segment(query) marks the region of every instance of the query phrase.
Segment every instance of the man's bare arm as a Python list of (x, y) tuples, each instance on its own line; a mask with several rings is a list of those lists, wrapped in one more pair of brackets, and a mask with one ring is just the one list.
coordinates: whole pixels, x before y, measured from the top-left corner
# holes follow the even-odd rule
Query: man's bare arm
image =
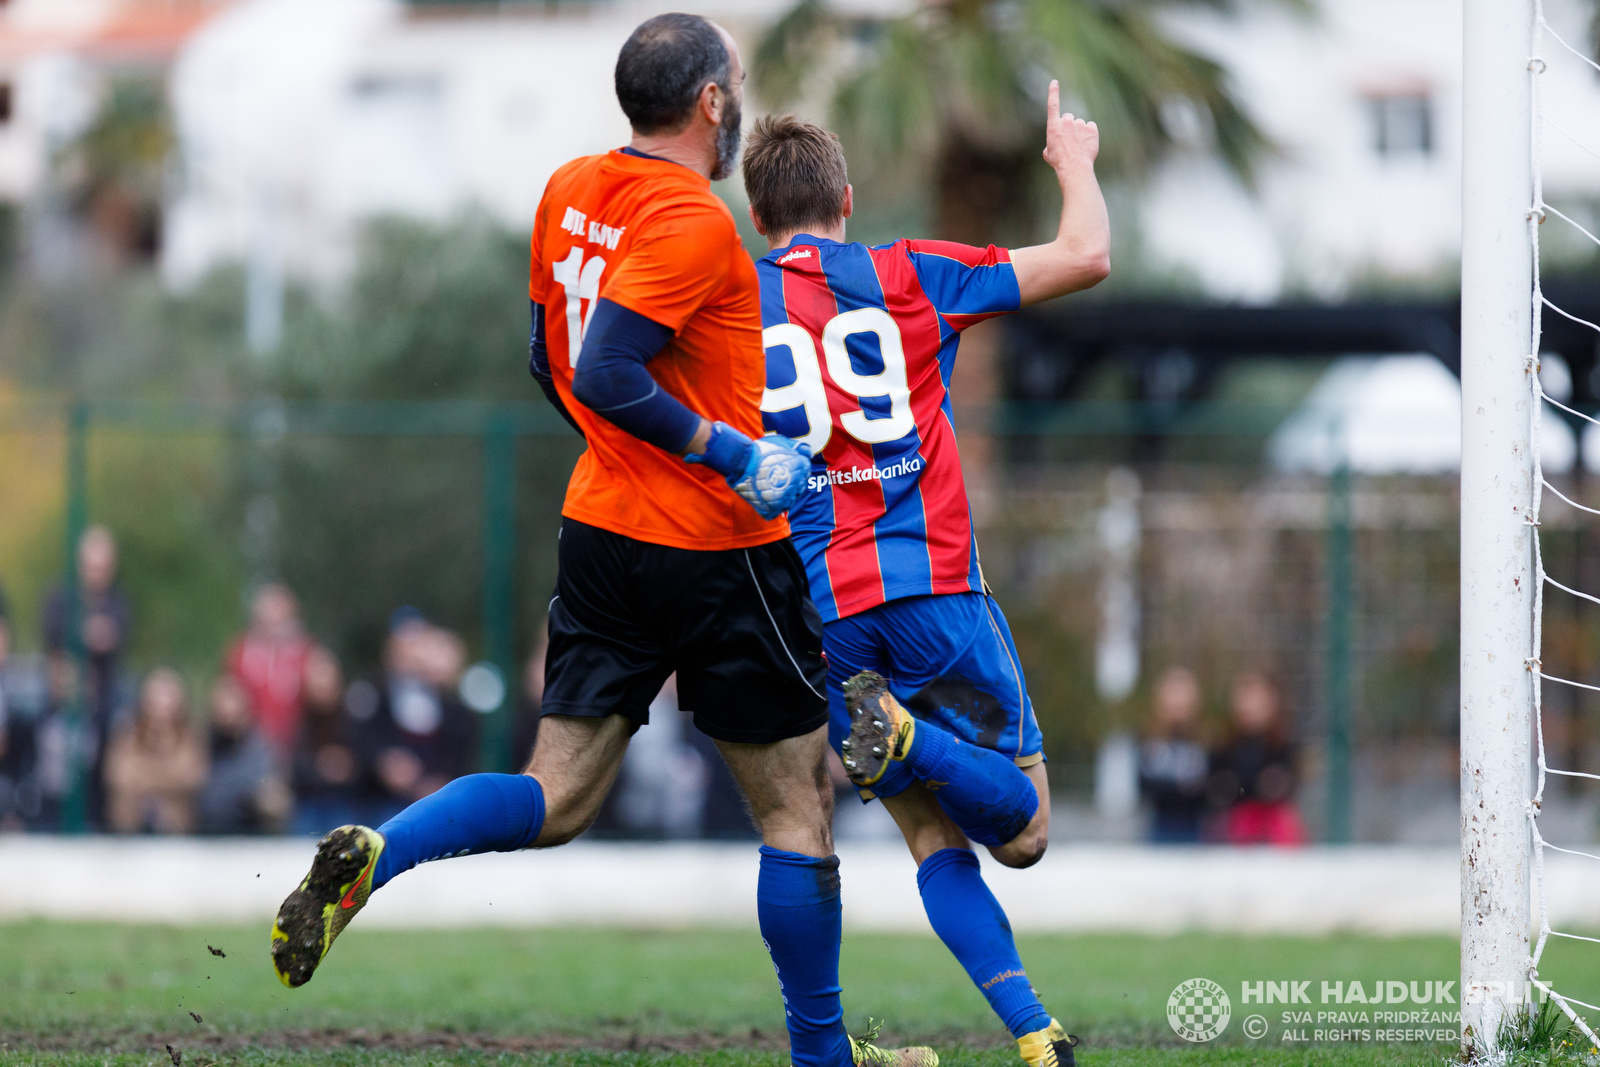
[(1059, 83), (1053, 80), (1048, 89), (1045, 159), (1054, 168), (1062, 191), (1063, 205), (1057, 236), (1048, 244), (1012, 249), (1011, 257), (1024, 306), (1090, 288), (1108, 276), (1110, 269), (1108, 213), (1093, 167), (1099, 149), (1099, 132), (1095, 123), (1060, 114)]

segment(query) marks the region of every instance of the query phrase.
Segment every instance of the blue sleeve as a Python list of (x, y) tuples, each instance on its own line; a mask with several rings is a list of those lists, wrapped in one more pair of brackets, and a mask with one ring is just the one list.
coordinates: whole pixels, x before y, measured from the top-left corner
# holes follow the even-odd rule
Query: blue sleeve
[(946, 241), (914, 240), (905, 242), (906, 252), (917, 274), (920, 285), (938, 313), (957, 331), (986, 318), (1020, 310), (1020, 290), (1008, 250), (992, 246), (981, 248)]
[(671, 341), (674, 332), (667, 327), (602, 297), (593, 311), (584, 339), (572, 386), (573, 395), (591, 411), (634, 436), (673, 454), (684, 450), (700, 426), (700, 416), (660, 388), (645, 366)]
[(569, 425), (582, 435), (582, 430), (568, 410), (555, 387), (549, 367), (543, 320), (543, 306), (536, 301), (531, 301), (531, 321), (529, 347), (529, 370), (550, 402)]

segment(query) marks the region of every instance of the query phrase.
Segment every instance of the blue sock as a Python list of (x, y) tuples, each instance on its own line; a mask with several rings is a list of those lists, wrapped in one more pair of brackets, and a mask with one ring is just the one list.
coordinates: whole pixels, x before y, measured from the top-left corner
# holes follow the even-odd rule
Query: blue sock
[(481, 773), (459, 777), (430, 795), (415, 802), (378, 828), (386, 843), (373, 874), (373, 889), (381, 887), (394, 877), (420, 863), (449, 856), (519, 850), (530, 846), (537, 838), (545, 818), (544, 790), (536, 779), (524, 775)]
[(777, 972), (784, 1001), (793, 1067), (850, 1067), (851, 1053), (843, 1021), (838, 970), (841, 938), (841, 909), (837, 857), (815, 858), (762, 846), (757, 897), (759, 929)]
[(918, 869), (917, 881), (932, 928), (968, 973), (1013, 1036), (1020, 1036), (1049, 1026), (1050, 1020), (1025, 974), (1006, 915), (982, 879), (977, 856), (967, 849), (943, 849), (928, 857)]
[(974, 841), (987, 846), (1000, 846), (1012, 840), (1026, 828), (1038, 809), (1038, 794), (1031, 780), (1013, 761), (1000, 753), (962, 741), (940, 727), (919, 719), (916, 723), (911, 746), (904, 762), (930, 790), (951, 819)]

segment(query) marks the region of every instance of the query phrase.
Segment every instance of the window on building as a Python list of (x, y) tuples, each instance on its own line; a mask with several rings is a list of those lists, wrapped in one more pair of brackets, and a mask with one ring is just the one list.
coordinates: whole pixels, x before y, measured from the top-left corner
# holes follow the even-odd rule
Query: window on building
[[(10, 82), (0, 81), (0, 125), (9, 124), (13, 116), (13, 87)], [(4, 0), (0, 0), (0, 6), (3, 6)]]
[(1431, 156), (1434, 148), (1432, 101), (1428, 94), (1419, 91), (1369, 97), (1368, 104), (1372, 118), (1374, 150), (1379, 157), (1387, 159)]
[(328, 159), (336, 200), (361, 213), (442, 214), (450, 208), (458, 191), (446, 87), (440, 75), (425, 71), (386, 71), (361, 74), (350, 83), (346, 97), (333, 117), (336, 132)]

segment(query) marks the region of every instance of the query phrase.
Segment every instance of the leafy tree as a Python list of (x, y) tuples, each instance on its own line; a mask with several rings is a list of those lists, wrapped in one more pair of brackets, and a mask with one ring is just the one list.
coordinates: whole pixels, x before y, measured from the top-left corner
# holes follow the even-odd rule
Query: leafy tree
[(114, 80), (93, 123), (55, 160), (63, 183), (76, 209), (87, 218), (115, 250), (127, 257), (149, 260), (159, 249), (162, 192), (174, 137), (163, 81), (145, 76)]
[[(175, 663), (198, 678), (214, 670), (223, 645), (242, 624), (249, 576), (247, 513), (268, 465), (278, 512), (278, 562), (282, 576), (298, 591), (311, 629), (358, 671), (374, 664), (392, 608), (409, 603), (474, 641), (482, 618), (484, 444), (471, 436), (293, 434), (275, 445), (276, 464), (264, 464), (263, 440), (247, 432), (192, 431), (158, 408), (150, 425), (94, 425), (90, 445), (90, 519), (108, 524), (122, 541), (124, 579), (135, 604), (133, 664)], [(287, 294), (284, 341), (276, 361), (262, 366), (244, 346), (243, 274), (235, 265), (217, 269), (184, 294), (166, 291), (149, 268), (90, 273), (49, 283), (24, 276), (0, 309), (0, 386), (14, 382), (24, 396), (106, 400), (240, 402), (267, 392), (291, 403), (357, 401), (486, 401), (545, 404), (527, 373), (526, 235), (505, 231), (481, 216), (438, 226), (384, 219), (368, 227), (354, 273), (336, 293), (293, 289)], [(583, 442), (555, 419), (556, 433), (519, 440), (516, 488), (519, 640), (526, 649), (553, 583), (556, 528), (565, 481)], [(28, 514), (7, 516), (29, 536), (0, 538), (0, 576), (33, 644), (39, 597), (51, 579), (22, 580), (22, 567), (55, 572), (60, 565), (59, 500), (43, 490), (30, 494)], [(397, 409), (391, 429), (402, 431), (407, 412)], [(44, 481), (60, 479), (58, 454)]]
[(372, 222), (363, 239), (357, 268), (330, 311), (313, 301), (297, 299), (286, 323), (280, 377), (270, 385), (288, 399), (531, 399), (540, 394), (515, 387), (525, 385), (528, 320), (526, 235), (505, 230), (483, 215), (470, 215), (444, 227), (396, 219)]
[[(280, 562), (284, 578), (301, 593), (311, 626), (356, 665), (375, 661), (392, 609), (410, 604), (472, 638), (481, 622), (484, 470), (483, 441), (470, 437), (399, 434), (361, 437), (297, 436), (285, 441), (278, 489)], [(304, 295), (292, 300), (273, 391), (291, 401), (421, 401), (462, 400), (545, 403), (526, 371), (528, 318), (526, 235), (503, 230), (484, 216), (469, 216), (444, 227), (390, 219), (369, 226), (355, 272), (331, 311)], [(552, 436), (523, 438), (518, 444), (517, 515), (519, 639), (526, 646), (553, 584), (555, 534), (565, 482), (583, 442), (563, 427)]]
[[(1001, 234), (1024, 237), (1032, 229), (1032, 184), (1045, 174), (1038, 160), (1044, 89), (1051, 76), (1062, 80), (1065, 107), (1096, 120), (1102, 133), (1101, 173), (1112, 178), (1137, 178), (1177, 144), (1184, 126), (1201, 126), (1215, 152), (1242, 182), (1251, 183), (1256, 165), (1272, 146), (1232, 90), (1219, 63), (1171, 38), (1159, 23), (1161, 11), (1187, 7), (1232, 13), (1236, 0), (924, 0), (912, 14), (893, 17), (846, 17), (821, 0), (799, 0), (762, 41), (753, 67), (762, 96), (784, 107), (808, 90), (810, 71), (839, 70), (832, 92), (833, 121), (868, 175), (926, 176), (934, 192), (934, 227), (940, 236), (984, 245)], [(1309, 0), (1278, 0), (1301, 9)]]

